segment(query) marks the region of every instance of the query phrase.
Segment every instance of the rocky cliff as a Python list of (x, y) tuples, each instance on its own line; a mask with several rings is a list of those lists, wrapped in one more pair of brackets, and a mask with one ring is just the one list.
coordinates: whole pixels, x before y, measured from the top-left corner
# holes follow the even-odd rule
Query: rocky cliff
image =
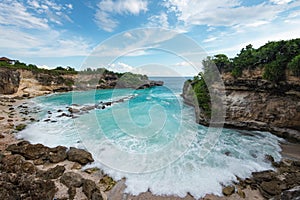
[[(252, 72), (251, 76), (246, 74), (241, 77), (236, 79), (226, 74), (222, 75), (226, 91), (226, 98), (225, 102), (226, 108), (225, 127), (260, 130), (269, 131), (281, 137), (300, 142), (300, 79), (293, 77), (288, 77), (287, 81), (277, 83), (273, 83), (262, 79), (260, 75), (253, 75), (256, 72)], [(186, 103), (195, 106), (196, 99), (194, 97), (193, 92), (192, 81), (185, 83), (183, 90), (183, 97)], [(196, 106), (196, 111), (197, 121), (202, 124), (208, 125), (210, 119)]]
[(115, 73), (104, 69), (100, 72), (94, 71), (89, 73), (81, 72), (74, 74), (54, 72), (50, 70), (42, 70), (38, 71), (23, 69), (17, 69), (2, 67), (0, 69), (0, 94), (13, 94), (14, 96), (25, 97), (33, 97), (56, 92), (64, 92), (74, 90), (102, 89), (117, 88), (127, 88), (142, 89), (150, 87), (163, 85), (163, 82), (159, 81), (150, 81), (147, 76), (129, 73)]
[(18, 91), (19, 86), (20, 82), (20, 72), (16, 71), (18, 70), (13, 70), (6, 68), (0, 68), (0, 94), (12, 94)]

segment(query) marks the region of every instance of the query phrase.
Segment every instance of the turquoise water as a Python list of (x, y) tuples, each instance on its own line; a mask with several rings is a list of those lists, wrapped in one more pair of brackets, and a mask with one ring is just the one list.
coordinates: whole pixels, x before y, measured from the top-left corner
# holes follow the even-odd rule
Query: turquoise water
[[(215, 136), (216, 140), (214, 146), (207, 145), (204, 141), (208, 135), (207, 128), (195, 123), (194, 109), (183, 104), (180, 95), (185, 78), (163, 78), (165, 82), (164, 87), (158, 87), (142, 90), (121, 89), (74, 92), (46, 96), (33, 99), (33, 103), (41, 108), (40, 121), (32, 124), (18, 135), (34, 143), (42, 143), (49, 146), (63, 145), (68, 146), (74, 146), (89, 149), (96, 161), (90, 165), (100, 167), (117, 180), (126, 177), (126, 192), (133, 194), (138, 194), (149, 189), (155, 194), (162, 195), (176, 195), (182, 197), (189, 193), (198, 199), (208, 193), (221, 195), (222, 185), (236, 180), (236, 176), (241, 177), (247, 177), (254, 171), (272, 169), (270, 164), (263, 159), (266, 154), (272, 155), (276, 160), (280, 160), (279, 138), (266, 132), (223, 129), (222, 134)], [(72, 119), (68, 117), (57, 117), (62, 114), (58, 110), (68, 113), (68, 107), (75, 103), (73, 107), (78, 109), (97, 104), (101, 102), (116, 101), (121, 99), (123, 100), (103, 109), (93, 109), (87, 112), (76, 114), (76, 118)], [(50, 119), (50, 122), (45, 122), (44, 119)], [(209, 153), (203, 154), (204, 150)]]

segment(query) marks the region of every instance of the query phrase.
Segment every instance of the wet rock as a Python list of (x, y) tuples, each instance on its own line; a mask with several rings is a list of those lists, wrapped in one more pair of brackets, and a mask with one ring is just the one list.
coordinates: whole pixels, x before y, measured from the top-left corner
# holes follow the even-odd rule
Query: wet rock
[(58, 112), (62, 112), (64, 111), (60, 109), (58, 110), (56, 111)]
[(60, 179), (60, 182), (67, 186), (68, 188), (73, 187), (80, 187), (82, 186), (82, 182), (83, 180), (82, 176), (76, 173), (72, 172), (67, 172), (63, 174)]
[(58, 146), (54, 148), (51, 148), (50, 150), (49, 157), (49, 161), (53, 163), (56, 163), (64, 161), (67, 157), (67, 151), (66, 153), (67, 148), (63, 146)]
[(96, 172), (100, 170), (99, 168), (95, 167), (93, 168), (89, 168), (84, 170), (86, 173), (91, 174)]
[(226, 196), (228, 196), (232, 195), (235, 191), (235, 187), (233, 186), (227, 186), (222, 189), (222, 193)]
[(15, 129), (18, 131), (21, 131), (25, 129), (27, 125), (25, 124), (21, 124), (17, 125)]
[(92, 162), (95, 160), (91, 157), (93, 156), (88, 152), (82, 149), (77, 149), (73, 147), (71, 147), (69, 151), (67, 153), (67, 157), (69, 161), (77, 162), (83, 165), (84, 165), (90, 162)]
[(112, 189), (116, 183), (112, 178), (106, 175), (101, 179), (100, 179), (99, 183), (100, 187), (103, 191), (108, 191)]
[(256, 172), (254, 172), (252, 173), (253, 179), (256, 183), (257, 182), (270, 181), (275, 178), (276, 173), (274, 171), (270, 170), (265, 170), (267, 171)]
[(81, 111), (78, 109), (69, 107), (68, 110), (70, 113), (79, 113)]
[(52, 179), (56, 179), (63, 175), (64, 171), (65, 171), (65, 167), (63, 166), (58, 165), (53, 168), (49, 169), (46, 171), (39, 171), (37, 174), (37, 176), (42, 178), (43, 179), (47, 180)]
[(281, 193), (280, 198), (282, 200), (300, 200), (300, 186), (297, 186), (293, 188), (285, 191)]
[(273, 196), (278, 195), (281, 193), (280, 182), (281, 181), (277, 181), (271, 180), (273, 181), (267, 182), (265, 181), (260, 184), (260, 190), (261, 192), (264, 197), (269, 198)]
[(0, 119), (1, 120), (5, 119), (6, 118), (1, 116)]
[[(82, 188), (83, 192), (87, 197), (88, 199), (92, 199), (93, 192), (94, 193), (100, 193), (100, 192), (96, 185), (94, 181), (86, 179), (85, 178), (83, 182), (83, 186)], [(102, 199), (102, 196), (101, 197)]]

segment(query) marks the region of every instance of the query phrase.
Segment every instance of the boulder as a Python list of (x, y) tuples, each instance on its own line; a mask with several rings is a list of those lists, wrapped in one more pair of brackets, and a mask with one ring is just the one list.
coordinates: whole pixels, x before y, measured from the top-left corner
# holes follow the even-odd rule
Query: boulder
[(67, 157), (67, 153), (66, 152), (67, 148), (63, 146), (58, 146), (54, 148), (51, 148), (50, 150), (49, 157), (49, 161), (53, 163), (56, 163), (64, 161)]
[(40, 159), (47, 159), (50, 151), (50, 148), (45, 146), (41, 144), (37, 144), (33, 145), (28, 142), (22, 141), (17, 144), (13, 144), (9, 146), (8, 146), (6, 150), (10, 151), (14, 154), (19, 154), (23, 156), (27, 159), (33, 160)]
[(73, 187), (81, 187), (83, 182), (83, 180), (82, 176), (76, 173), (72, 172), (67, 172), (63, 174), (60, 179), (60, 182), (67, 186), (68, 188)]
[(263, 196), (268, 199), (273, 196), (278, 195), (281, 193), (281, 188), (280, 186), (281, 182), (276, 180), (274, 180), (267, 182), (265, 181), (260, 184), (260, 190)]
[(92, 157), (91, 153), (88, 152), (82, 149), (78, 149), (73, 147), (71, 147), (67, 153), (67, 157), (69, 161), (77, 162), (83, 165), (84, 165), (90, 162), (92, 162), (95, 160)]
[(85, 195), (86, 195), (89, 200), (90, 198), (91, 200), (92, 196), (93, 193), (98, 191), (98, 190), (94, 181), (86, 179), (84, 179), (83, 184), (82, 190)]
[(222, 192), (225, 196), (229, 196), (233, 194), (235, 191), (235, 187), (233, 186), (227, 186), (223, 188)]
[(52, 179), (56, 179), (63, 175), (64, 171), (65, 171), (65, 167), (63, 166), (58, 165), (53, 168), (51, 168), (46, 171), (39, 171), (37, 174), (37, 176), (42, 178), (43, 179), (47, 180)]

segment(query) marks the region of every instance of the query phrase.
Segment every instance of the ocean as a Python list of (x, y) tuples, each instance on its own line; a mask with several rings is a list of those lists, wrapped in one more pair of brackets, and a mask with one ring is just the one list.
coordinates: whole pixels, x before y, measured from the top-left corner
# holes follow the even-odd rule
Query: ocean
[[(222, 185), (229, 184), (237, 179), (236, 177), (245, 178), (250, 176), (252, 172), (257, 171), (272, 169), (271, 164), (265, 160), (265, 155), (271, 155), (278, 161), (281, 157), (280, 153), (279, 138), (267, 132), (223, 129), (220, 135), (216, 135), (214, 145), (206, 145), (207, 127), (195, 123), (195, 116), (193, 108), (184, 104), (181, 96), (183, 84), (186, 78), (180, 77), (154, 77), (150, 79), (164, 81), (164, 86), (151, 88), (142, 90), (122, 89), (92, 90), (88, 91), (53, 94), (32, 99), (31, 104), (38, 107), (41, 111), (38, 116), (40, 121), (32, 123), (24, 130), (18, 133), (17, 137), (26, 139), (32, 143), (40, 143), (53, 147), (59, 145), (70, 147), (86, 148), (93, 156), (96, 161), (85, 168), (97, 166), (116, 180), (120, 180), (125, 177), (127, 186), (125, 192), (135, 195), (149, 190), (155, 195), (176, 195), (183, 198), (188, 192), (196, 198), (202, 197), (206, 194), (222, 195)], [(67, 110), (71, 107), (82, 111), (74, 114), (73, 118), (62, 116), (62, 113), (70, 114)], [(85, 109), (95, 105), (103, 105), (108, 102), (114, 102), (110, 105), (100, 106), (95, 109)]]

